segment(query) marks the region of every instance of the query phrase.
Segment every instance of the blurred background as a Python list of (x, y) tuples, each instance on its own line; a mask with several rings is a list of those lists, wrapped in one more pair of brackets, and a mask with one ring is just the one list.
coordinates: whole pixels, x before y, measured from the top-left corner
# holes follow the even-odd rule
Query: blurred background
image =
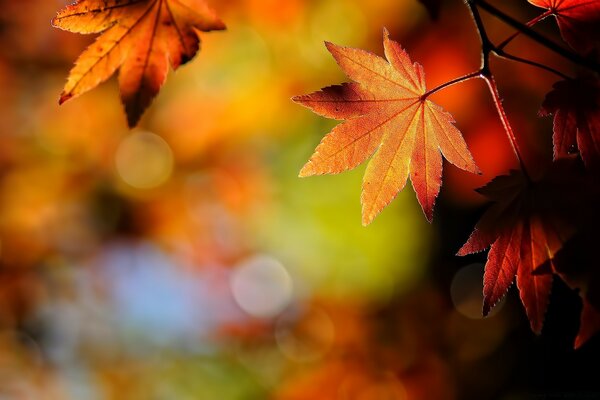
[[(0, 42), (0, 400), (192, 399), (227, 400), (265, 399), (288, 400), (529, 399), (563, 394), (569, 398), (598, 398), (597, 370), (588, 368), (600, 355), (597, 337), (576, 353), (572, 348), (579, 321), (580, 297), (556, 281), (543, 334), (537, 338), (532, 332), (513, 288), (491, 317), (481, 319), (481, 297), (484, 254), (461, 258), (453, 256), (466, 239), (486, 203), (473, 189), (516, 165), (483, 82), (471, 81), (436, 94), (433, 99), (453, 113), (484, 175), (473, 176), (445, 163), (444, 182), (433, 225), (427, 224), (409, 185), (369, 228), (360, 226), (360, 184), (364, 166), (340, 175), (299, 179), (297, 174), (324, 134), (336, 124), (292, 103), (289, 97), (347, 81), (323, 45), (324, 40), (381, 53), (383, 26), (425, 67), (429, 88), (479, 68), (479, 42), (462, 1), (446, 1), (435, 23), (417, 0), (210, 0), (228, 26), (228, 31), (204, 34), (201, 54), (171, 76), (138, 128), (128, 131), (114, 79), (59, 108), (57, 100), (73, 61), (94, 38), (51, 29), (49, 20), (68, 2), (61, 0), (1, 0)], [(538, 106), (556, 78), (527, 66), (498, 61), (493, 64), (508, 112), (531, 165), (544, 166), (551, 161), (551, 119), (537, 119)], [(573, 74), (573, 67), (525, 38), (519, 38), (506, 49)], [(523, 1), (494, 2), (522, 22), (541, 12)], [(501, 41), (513, 31), (484, 14), (492, 39)], [(539, 30), (558, 41), (554, 20), (541, 23)]]

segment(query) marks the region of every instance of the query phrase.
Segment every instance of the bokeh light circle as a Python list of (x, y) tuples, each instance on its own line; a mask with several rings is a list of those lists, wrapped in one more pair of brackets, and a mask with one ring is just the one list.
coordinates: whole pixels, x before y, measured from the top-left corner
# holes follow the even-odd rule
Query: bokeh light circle
[(259, 255), (242, 262), (233, 272), (230, 283), (233, 296), (240, 308), (250, 315), (259, 318), (271, 318), (276, 316), (288, 306), (293, 296), (293, 282), (288, 272), (280, 262), (269, 256)]
[(145, 131), (137, 131), (128, 136), (120, 143), (115, 156), (115, 163), (117, 171), (122, 180), (132, 187), (140, 189), (147, 189), (156, 188), (168, 180), (171, 175), (173, 170), (174, 160), (171, 149), (165, 140), (155, 134)]
[[(478, 263), (474, 263), (461, 268), (455, 275), (452, 281), (450, 289), (450, 293), (453, 304), (457, 311), (464, 316), (471, 319), (479, 319), (483, 318), (482, 312), (483, 298), (483, 280), (484, 268), (483, 264)], [(503, 300), (493, 308), (489, 315), (495, 315), (503, 307)]]

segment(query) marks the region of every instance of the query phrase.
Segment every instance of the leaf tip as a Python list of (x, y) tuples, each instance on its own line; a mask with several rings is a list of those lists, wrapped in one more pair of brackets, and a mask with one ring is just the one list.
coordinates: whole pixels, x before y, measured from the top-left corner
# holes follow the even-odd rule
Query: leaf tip
[(600, 331), (600, 313), (593, 308), (586, 300), (583, 300), (583, 307), (581, 313), (581, 318), (579, 331), (576, 337), (574, 344), (574, 349), (577, 350), (585, 344), (595, 335)]
[(367, 215), (364, 213), (363, 213), (361, 221), (362, 226), (365, 227), (366, 227), (371, 224), (374, 219), (375, 216), (371, 215)]
[(465, 256), (471, 253), (466, 252), (463, 245), (455, 254), (455, 256)]
[(487, 289), (484, 283), (484, 298), (483, 302), (482, 313), (483, 317), (488, 317), (494, 309), (502, 300), (506, 295), (507, 290), (508, 292), (508, 286), (504, 292), (498, 296), (498, 294), (490, 293), (488, 287)]
[(423, 207), (423, 212), (427, 221), (427, 222), (431, 224), (433, 222), (434, 210), (434, 206), (432, 203), (431, 205), (427, 205), (424, 209)]
[(128, 127), (131, 129), (137, 126), (140, 120), (143, 113), (143, 110), (139, 109), (133, 109), (135, 110), (128, 109), (126, 106), (126, 114)]
[(578, 350), (586, 344), (592, 337), (597, 332), (584, 332), (580, 331), (576, 337), (574, 343), (574, 350)]
[(221, 20), (219, 19), (218, 18), (215, 22), (215, 24), (212, 30), (226, 30), (227, 28), (226, 24)]
[(128, 128), (132, 129), (136, 127), (140, 119), (140, 116), (129, 116), (129, 114), (127, 118)]
[(372, 222), (377, 215), (378, 215), (379, 211), (374, 210), (372, 206), (367, 208), (367, 204), (361, 199), (362, 206), (361, 215), (361, 222), (364, 227), (365, 227), (372, 223)]
[(310, 161), (306, 163), (299, 172), (298, 176), (299, 178), (303, 178), (315, 175), (315, 174), (314, 170)]
[(491, 311), (492, 307), (489, 302), (489, 299), (485, 299), (483, 305), (482, 309), (482, 313), (483, 317), (487, 317)]
[(61, 105), (73, 97), (73, 94), (71, 93), (62, 92), (59, 99), (58, 104)]
[(328, 41), (325, 41), (324, 43), (327, 49), (330, 53), (335, 54), (340, 46)]
[(50, 21), (52, 27), (62, 29), (62, 28), (60, 25), (60, 19), (61, 13), (62, 15), (65, 10), (63, 9), (59, 11), (56, 14)]
[(538, 336), (541, 335), (542, 331), (543, 325), (542, 323), (532, 322), (529, 324), (531, 325), (531, 329), (534, 334)]

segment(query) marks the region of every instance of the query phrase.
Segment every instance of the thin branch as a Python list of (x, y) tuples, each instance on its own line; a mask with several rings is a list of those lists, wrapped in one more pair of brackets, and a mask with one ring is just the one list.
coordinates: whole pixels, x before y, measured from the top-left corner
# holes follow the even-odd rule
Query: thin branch
[(487, 75), (490, 73), (489, 68), (489, 55), (494, 47), (488, 36), (484, 25), (478, 10), (475, 5), (476, 1), (474, 0), (467, 0), (466, 3), (469, 8), (471, 15), (474, 20), (477, 30), (479, 36), (482, 44), (482, 52), (481, 69), (482, 75)]
[(570, 80), (572, 78), (553, 68), (537, 62), (523, 58), (507, 53), (500, 49), (497, 48), (493, 50), (493, 53), (499, 57), (521, 63), (536, 67), (547, 71), (552, 73), (566, 80)]
[[(552, 14), (552, 10), (548, 10), (543, 13), (539, 15), (531, 20), (525, 23), (524, 25), (530, 28), (539, 22), (543, 20)], [(503, 49), (514, 39), (522, 33), (520, 30), (518, 30), (512, 34), (498, 45), (495, 47), (499, 50)]]
[(581, 56), (578, 54), (558, 45), (544, 36), (506, 14), (484, 0), (466, 0), (470, 8), (475, 8), (475, 4), (499, 19), (518, 30), (525, 35), (529, 37), (545, 47), (570, 61), (574, 63), (587, 68), (593, 71), (600, 73), (600, 65), (592, 60)]
[(466, 3), (474, 20), (477, 30), (482, 43), (482, 54), (481, 77), (486, 81), (509, 141), (523, 173), (528, 180), (531, 181), (525, 163), (512, 127), (504, 110), (498, 89), (489, 66), (489, 62), (490, 54), (496, 50), (489, 38), (478, 10), (476, 6), (477, 0), (467, 0)]
[(504, 129), (509, 139), (512, 149), (518, 160), (522, 171), (526, 178), (531, 181), (526, 167), (522, 153), (520, 149), (514, 132), (504, 109), (497, 86), (492, 75), (484, 77), (484, 78), (489, 88)]
[(481, 77), (481, 70), (479, 70), (454, 79), (436, 87), (428, 91), (421, 96), (421, 101), (425, 100), (431, 95), (439, 91), (455, 84), (461, 83), (471, 79)]

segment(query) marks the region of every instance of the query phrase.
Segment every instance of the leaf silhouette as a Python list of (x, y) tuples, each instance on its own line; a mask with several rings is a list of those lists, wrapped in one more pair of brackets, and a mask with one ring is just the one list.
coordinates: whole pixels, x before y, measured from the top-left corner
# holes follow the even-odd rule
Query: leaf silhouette
[(102, 35), (80, 55), (70, 73), (59, 102), (63, 103), (92, 89), (110, 77), (120, 67), (119, 82), (121, 96), (127, 114), (129, 126), (135, 126), (142, 114), (159, 91), (165, 80), (170, 64), (174, 70), (193, 58), (198, 51), (200, 42), (197, 31), (223, 30), (225, 26), (203, 0), (79, 0), (60, 11), (52, 22), (54, 26), (68, 31), (85, 34), (102, 33)]
[(387, 60), (366, 51), (327, 43), (327, 47), (341, 68), (353, 82), (327, 88), (311, 94), (294, 97), (293, 100), (311, 109), (317, 114), (330, 118), (346, 120), (325, 136), (310, 159), (299, 173), (301, 177), (322, 174), (335, 174), (355, 167), (374, 155), (368, 166), (363, 180), (361, 200), (362, 204), (362, 221), (365, 226), (403, 189), (409, 176), (427, 220), (432, 220), (434, 203), (440, 189), (442, 172), (442, 153), (446, 159), (460, 168), (475, 173), (479, 172), (461, 134), (453, 124), (453, 118), (439, 106), (422, 97), (426, 92), (423, 69), (418, 63), (412, 63), (408, 55), (397, 42), (390, 39), (388, 31), (384, 29), (384, 49)]
[(583, 302), (583, 306), (581, 314), (580, 325), (579, 331), (575, 340), (575, 349), (579, 348), (593, 336), (599, 332), (600, 332), (600, 312), (584, 299)]
[(549, 10), (556, 19), (563, 38), (572, 48), (583, 54), (589, 53), (594, 49), (599, 49), (600, 39), (600, 2), (597, 0), (527, 0), (534, 5)]
[(487, 315), (516, 279), (518, 290), (532, 329), (536, 333), (541, 332), (551, 286), (554, 258), (567, 240), (571, 238), (578, 223), (577, 214), (585, 196), (584, 192), (586, 185), (570, 174), (571, 158), (554, 164), (548, 173), (540, 181), (530, 182), (521, 172), (511, 171), (510, 175), (497, 177), (478, 191), (494, 202), (484, 214), (468, 240), (458, 252), (460, 256), (484, 250), (491, 246), (485, 267), (484, 278), (484, 295), (483, 314)]
[(567, 156), (578, 147), (585, 165), (591, 168), (600, 168), (600, 83), (597, 79), (579, 78), (572, 80), (566, 80), (555, 83), (552, 91), (547, 94), (540, 111), (540, 115), (544, 116), (554, 114), (553, 136), (555, 159)]
[(586, 217), (575, 235), (565, 245), (557, 255), (552, 266), (554, 270), (569, 287), (578, 290), (583, 303), (579, 333), (575, 341), (575, 348), (579, 348), (591, 337), (600, 330), (600, 270), (597, 264), (597, 250), (598, 241), (597, 228), (600, 221), (600, 214), (597, 205), (600, 201), (600, 191), (597, 185), (589, 184), (585, 186), (585, 201), (581, 201), (580, 207), (584, 210), (582, 214)]

